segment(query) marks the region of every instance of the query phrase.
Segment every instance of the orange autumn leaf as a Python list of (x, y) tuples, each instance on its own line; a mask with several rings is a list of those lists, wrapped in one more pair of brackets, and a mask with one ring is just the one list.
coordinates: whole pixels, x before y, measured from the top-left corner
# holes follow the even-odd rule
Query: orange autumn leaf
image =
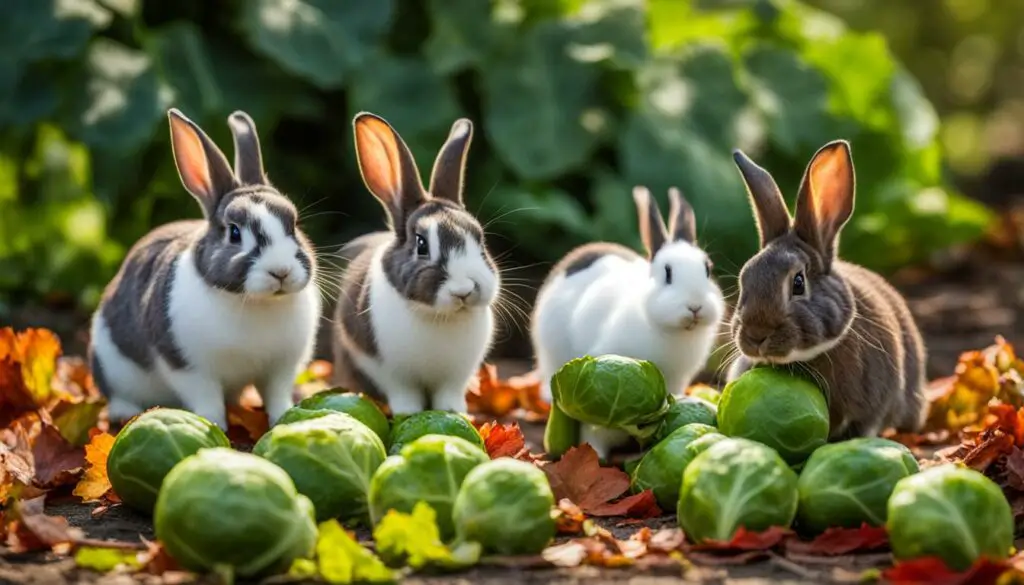
[(265, 411), (261, 408), (257, 409), (237, 404), (227, 406), (227, 415), (229, 427), (228, 436), (233, 442), (246, 444), (258, 441), (269, 429), (269, 420)]
[(525, 411), (525, 418), (533, 420), (546, 418), (551, 406), (540, 398), (540, 381), (531, 373), (510, 378), (506, 380), (499, 378), (496, 366), (492, 364), (483, 364), (477, 374), (466, 394), (468, 407), (471, 413), (500, 417), (506, 416), (518, 409)]
[(525, 439), (517, 421), (506, 425), (492, 421), (484, 424), (478, 430), (484, 440), (485, 447), (489, 455), (493, 459), (504, 457), (518, 458), (526, 452)]
[(16, 333), (9, 326), (0, 330), (0, 412), (12, 418), (23, 412), (44, 406), (53, 394), (51, 385), (61, 348), (59, 340), (55, 334), (45, 329), (29, 329)]
[(1001, 337), (997, 337), (994, 345), (982, 350), (971, 351), (961, 354), (953, 377), (935, 380), (928, 388), (932, 401), (926, 426), (927, 430), (947, 429), (954, 431), (983, 423), (989, 410), (989, 404), (993, 398), (1017, 408), (1024, 406), (1024, 361), (1017, 358), (1012, 346)]
[(85, 448), (86, 472), (73, 491), (73, 495), (80, 497), (85, 502), (99, 501), (109, 494), (112, 495), (112, 490), (107, 471), (107, 459), (115, 438), (107, 432), (95, 432)]

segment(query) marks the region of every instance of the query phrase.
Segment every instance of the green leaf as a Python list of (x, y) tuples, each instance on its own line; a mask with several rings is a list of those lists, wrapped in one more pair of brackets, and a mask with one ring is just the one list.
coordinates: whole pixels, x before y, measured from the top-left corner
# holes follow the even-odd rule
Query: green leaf
[(75, 562), (78, 567), (89, 569), (99, 572), (105, 573), (121, 566), (126, 566), (132, 569), (136, 569), (142, 566), (137, 557), (138, 551), (112, 548), (85, 546), (78, 549), (75, 555)]
[(818, 67), (828, 79), (832, 88), (830, 104), (833, 112), (848, 115), (869, 127), (884, 128), (892, 119), (890, 108), (879, 105), (888, 105), (888, 101), (891, 79), (895, 72), (895, 64), (889, 52), (884, 37), (875, 33), (846, 33), (831, 39), (817, 39), (809, 43), (805, 55), (808, 61)]
[(939, 127), (939, 119), (934, 108), (924, 95), (920, 83), (905, 70), (900, 67), (892, 77), (891, 88), (892, 105), (895, 110), (904, 143), (912, 149), (918, 149), (925, 148), (935, 143)]
[(515, 29), (509, 24), (497, 21), (492, 15), (494, 9), (491, 2), (482, 2), (478, 0), (428, 0), (426, 7), (431, 19), (431, 32), (423, 47), (423, 53), (436, 74), (449, 75), (470, 67), (475, 67), (485, 63), (490, 52), (498, 46), (505, 45), (514, 40)]
[(340, 88), (348, 73), (365, 62), (389, 26), (394, 5), (393, 0), (375, 0), (371, 2), (352, 2), (325, 0), (249, 0), (242, 5), (241, 26), (253, 48), (276, 62), (284, 68), (323, 89)]
[[(0, 98), (0, 125), (7, 124), (28, 128), (35, 123), (49, 116), (58, 108), (59, 92), (53, 73), (41, 68), (31, 66), (20, 72), (19, 79), (7, 80), (2, 79), (6, 72), (13, 72), (13, 67), (0, 64), (0, 96), (9, 95), (7, 99)], [(13, 84), (5, 89), (5, 83)]]
[(329, 583), (339, 584), (358, 583), (390, 583), (395, 581), (395, 575), (372, 552), (362, 546), (340, 526), (336, 519), (319, 524), (319, 534), (316, 547), (317, 567), (320, 576)]
[(459, 568), (473, 565), (479, 561), (480, 551), (479, 547), (468, 543), (458, 547), (454, 551), (442, 542), (436, 520), (436, 514), (432, 507), (424, 501), (416, 502), (411, 514), (402, 513), (395, 510), (389, 510), (374, 529), (374, 539), (378, 550), (383, 557), (391, 562), (399, 562), (402, 558), (413, 570), (429, 566), (445, 568)]
[(140, 0), (98, 0), (101, 4), (125, 18), (131, 18), (137, 15), (140, 7)]
[(202, 35), (196, 26), (187, 22), (174, 22), (154, 31), (146, 43), (147, 52), (155, 57), (163, 81), (168, 87), (170, 94), (168, 101), (188, 115), (200, 119), (205, 115), (221, 111), (223, 107), (223, 96), (211, 65)]
[(69, 59), (79, 55), (94, 32), (107, 26), (111, 18), (111, 13), (92, 0), (5, 0), (3, 17), (0, 21), (0, 53), (6, 61), (27, 63), (43, 59)]
[(527, 180), (549, 179), (582, 166), (589, 158), (598, 141), (597, 131), (588, 124), (588, 114), (596, 106), (598, 76), (595, 67), (575, 60), (569, 53), (569, 45), (573, 41), (571, 31), (560, 22), (544, 22), (531, 29), (512, 52), (492, 62), (482, 71), (484, 95), (484, 123), (490, 141), (499, 157), (521, 178)]
[(596, 234), (595, 239), (620, 243), (634, 249), (639, 249), (640, 243), (635, 204), (631, 194), (632, 190), (622, 179), (605, 168), (598, 168), (593, 174), (591, 198), (594, 208), (592, 228)]
[(589, 0), (580, 5), (569, 21), (575, 29), (571, 54), (583, 62), (608, 60), (619, 67), (631, 69), (642, 65), (647, 58), (646, 31), (646, 9), (644, 0)]
[(83, 89), (75, 100), (69, 125), (77, 137), (91, 146), (116, 152), (130, 151), (149, 141), (157, 125), (163, 118), (165, 104), (159, 94), (157, 77), (151, 57), (144, 53), (107, 39), (98, 39), (90, 46), (85, 63)]
[(419, 59), (394, 57), (381, 54), (376, 56), (358, 71), (349, 90), (349, 115), (353, 116), (360, 111), (371, 111), (387, 119), (409, 145), (420, 164), (421, 172), (430, 169), (437, 152), (453, 123), (461, 114), (452, 88), (447, 79), (432, 72), (426, 63)]
[[(99, 414), (105, 404), (101, 402), (82, 402), (76, 403), (62, 402), (55, 409), (53, 415), (53, 422), (64, 439), (74, 446), (84, 446), (89, 440), (89, 431), (96, 426)], [(100, 238), (106, 235), (101, 232)]]

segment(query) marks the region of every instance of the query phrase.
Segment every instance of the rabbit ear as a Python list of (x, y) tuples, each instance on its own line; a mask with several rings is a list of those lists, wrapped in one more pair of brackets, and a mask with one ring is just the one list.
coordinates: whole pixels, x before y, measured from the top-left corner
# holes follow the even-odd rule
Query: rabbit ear
[(249, 115), (242, 111), (236, 111), (229, 116), (228, 121), (234, 140), (235, 153), (234, 166), (235, 174), (242, 183), (248, 185), (259, 185), (267, 183), (263, 167), (260, 145), (254, 122)]
[(695, 214), (693, 208), (677, 188), (671, 187), (668, 192), (670, 203), (670, 216), (668, 233), (670, 234), (672, 241), (685, 241), (691, 243), (696, 242), (696, 223)]
[(369, 189), (387, 208), (396, 234), (401, 235), (405, 233), (404, 227), (405, 219), (414, 209), (427, 200), (427, 195), (423, 188), (415, 161), (407, 146), (398, 134), (382, 117), (366, 112), (355, 115), (354, 125), (357, 160), (364, 182)]
[(452, 127), (448, 138), (436, 158), (432, 172), (429, 190), (431, 196), (448, 200), (463, 206), (462, 196), (464, 175), (469, 146), (471, 142), (473, 133), (473, 127), (471, 121), (464, 118), (456, 121)]
[(641, 238), (649, 258), (653, 258), (659, 249), (669, 240), (668, 233), (656, 201), (646, 187), (636, 186), (633, 190), (633, 196), (637, 207)]
[(823, 256), (826, 263), (830, 263), (835, 256), (839, 231), (851, 216), (854, 208), (855, 176), (850, 146), (846, 141), (838, 140), (829, 143), (819, 149), (810, 162), (803, 178), (797, 200), (794, 229), (799, 237), (816, 248)]
[(756, 164), (740, 150), (733, 150), (733, 158), (744, 180), (755, 211), (755, 216), (762, 248), (775, 239), (789, 232), (792, 220), (786, 207), (785, 201), (775, 181), (767, 171)]
[(238, 186), (238, 182), (233, 174), (225, 156), (206, 134), (197, 125), (182, 114), (179, 110), (172, 108), (168, 112), (170, 126), (172, 151), (181, 180), (186, 189), (200, 201), (208, 218), (214, 215), (221, 197)]

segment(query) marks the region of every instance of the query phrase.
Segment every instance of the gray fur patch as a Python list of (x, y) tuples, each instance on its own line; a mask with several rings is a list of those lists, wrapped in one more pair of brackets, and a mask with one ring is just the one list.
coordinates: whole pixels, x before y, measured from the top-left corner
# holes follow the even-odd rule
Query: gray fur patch
[(378, 351), (375, 335), (372, 327), (370, 311), (370, 290), (368, 274), (374, 252), (374, 249), (368, 249), (350, 264), (344, 274), (341, 284), (339, 297), (335, 313), (336, 333), (336, 346), (344, 348), (345, 342), (341, 339), (346, 338), (366, 355), (376, 356)]
[(352, 392), (362, 393), (378, 401), (387, 403), (387, 397), (365, 373), (356, 366), (349, 352), (336, 339), (334, 370), (334, 383)]
[(630, 260), (642, 258), (635, 251), (615, 243), (597, 242), (581, 246), (569, 252), (552, 270), (552, 275), (563, 273), (568, 277), (585, 270), (601, 259), (607, 256), (615, 256)]
[(91, 346), (88, 348), (88, 361), (94, 384), (103, 396), (109, 398), (112, 394), (112, 389), (109, 387), (102, 364), (97, 357)]
[(178, 257), (203, 230), (207, 222), (201, 221), (182, 221), (165, 225), (149, 233), (132, 248), (118, 273), (105, 289), (100, 309), (109, 328), (113, 342), (123, 355), (145, 369), (151, 368), (155, 358), (153, 351), (157, 352), (172, 368), (179, 369), (186, 367), (187, 363), (171, 331), (168, 309), (172, 280)]

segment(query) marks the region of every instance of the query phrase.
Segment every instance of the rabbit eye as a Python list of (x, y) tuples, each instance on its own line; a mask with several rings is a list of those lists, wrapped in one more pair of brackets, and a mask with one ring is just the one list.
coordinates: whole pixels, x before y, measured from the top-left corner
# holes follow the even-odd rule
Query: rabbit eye
[(667, 265), (665, 267), (665, 280), (666, 284), (670, 285), (672, 282), (672, 271), (671, 266)]
[(709, 260), (708, 260), (705, 265), (706, 269), (706, 276), (710, 279), (713, 268), (713, 263)]
[(240, 244), (242, 240), (242, 236), (240, 228), (235, 224), (229, 224), (229, 242), (233, 244)]
[(416, 236), (416, 251), (418, 256), (425, 257), (429, 255), (429, 249), (427, 241), (422, 235), (418, 234)]
[(803, 296), (805, 293), (805, 277), (801, 271), (794, 276), (792, 284), (792, 296)]

